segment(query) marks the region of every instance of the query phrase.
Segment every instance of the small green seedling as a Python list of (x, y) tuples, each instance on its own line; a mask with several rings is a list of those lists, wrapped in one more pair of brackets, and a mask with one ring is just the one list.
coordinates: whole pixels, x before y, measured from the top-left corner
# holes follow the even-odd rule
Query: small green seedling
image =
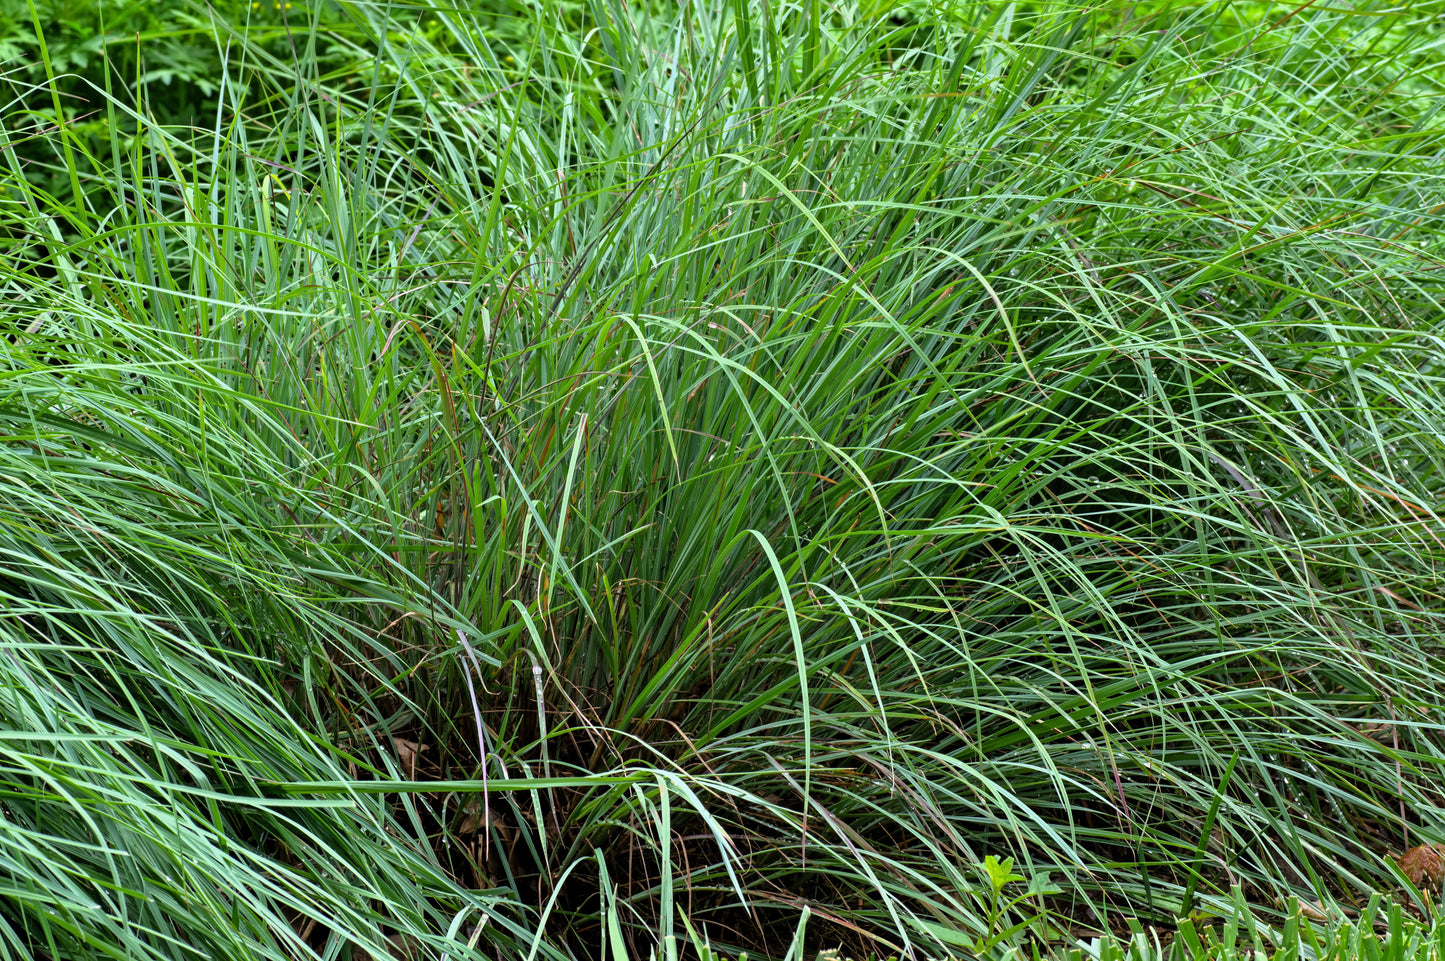
[[(1011, 911), (1023, 902), (1050, 894), (1060, 893), (1061, 889), (1054, 885), (1047, 873), (1036, 875), (1031, 879), (1015, 873), (1013, 859), (1007, 858), (1001, 860), (989, 854), (980, 866), (988, 885), (984, 906), (986, 913), (986, 935), (978, 939), (971, 947), (975, 954), (983, 955), (995, 945), (1031, 927), (1043, 919), (1047, 914), (1040, 901), (1038, 912), (1000, 930)], [(1004, 898), (1003, 891), (1009, 884), (1028, 880), (1028, 886), (1023, 893), (1009, 899)]]

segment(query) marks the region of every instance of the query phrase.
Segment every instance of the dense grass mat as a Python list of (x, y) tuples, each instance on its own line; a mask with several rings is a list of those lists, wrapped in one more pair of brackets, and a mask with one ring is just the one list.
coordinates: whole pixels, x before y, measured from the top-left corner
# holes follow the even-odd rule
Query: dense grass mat
[(1078, 946), (1104, 932), (1225, 915), (1239, 898), (1266, 923), (1283, 924), (1290, 900), (1349, 913), (1378, 895), (1416, 911), (1439, 878), (1406, 872), (1390, 856), (1443, 840), (1442, 518), (1440, 10), (1438, 5), (829, 5), (555, 5), (486, 11), (354, 4), (268, 13), (265, 29), (196, 14), (221, 63), (210, 119), (186, 126), (156, 120), (134, 76), (100, 74), (83, 117), (57, 86), (20, 89), (0, 131), (0, 677), (0, 955), (21, 958), (672, 958), (699, 945), (775, 958), (837, 945), (854, 957)]

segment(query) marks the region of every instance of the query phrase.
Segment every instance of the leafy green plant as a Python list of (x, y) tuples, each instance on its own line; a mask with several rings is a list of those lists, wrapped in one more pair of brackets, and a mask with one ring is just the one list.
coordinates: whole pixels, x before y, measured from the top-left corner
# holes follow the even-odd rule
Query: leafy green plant
[(1219, 930), (1184, 919), (1166, 944), (1156, 934), (1152, 939), (1136, 921), (1130, 939), (1098, 938), (1083, 947), (1061, 952), (1063, 961), (1229, 961), (1269, 957), (1283, 959), (1311, 958), (1320, 961), (1351, 961), (1355, 959), (1434, 961), (1445, 955), (1445, 929), (1438, 920), (1423, 924), (1407, 916), (1396, 903), (1387, 907), (1379, 898), (1371, 898), (1356, 919), (1327, 921), (1307, 918), (1297, 902), (1291, 904), (1282, 927), (1274, 930), (1255, 918), (1236, 890), (1234, 907), (1226, 914), (1226, 922)]
[[(982, 867), (988, 886), (985, 924), (988, 937), (979, 939), (973, 947), (973, 953), (983, 955), (996, 944), (1002, 943), (1017, 934), (1032, 928), (1039, 928), (1047, 912), (1041, 911), (1011, 924), (1006, 928), (1001, 927), (1011, 911), (1028, 900), (1038, 900), (1047, 895), (1059, 895), (1063, 890), (1051, 884), (1047, 874), (1038, 875), (1031, 879), (1013, 873), (1013, 861), (1009, 857), (1000, 861), (991, 855), (986, 857)], [(1029, 881), (1025, 892), (1004, 900), (1003, 891), (1012, 882)]]

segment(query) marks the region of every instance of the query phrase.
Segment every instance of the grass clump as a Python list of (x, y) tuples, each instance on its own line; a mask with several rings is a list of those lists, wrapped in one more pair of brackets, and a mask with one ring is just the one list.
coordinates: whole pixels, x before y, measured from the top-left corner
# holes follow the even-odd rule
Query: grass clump
[(74, 189), (46, 191), (11, 149), (0, 201), (0, 281), (6, 285), (0, 488), (5, 595), (0, 940), (15, 956), (586, 958), (720, 949), (780, 957), (840, 942), (850, 954), (1017, 953), (1029, 938), (1074, 943), (1132, 916), (1159, 923), (1235, 906), (1282, 918), (1291, 897), (1348, 909), (1406, 887), (1389, 854), (1442, 838), (1441, 569), (1440, 210), (1433, 5), (1303, 9), (1237, 26), (1217, 6), (1147, 9), (963, 5), (884, 18), (825, 6), (537, 7), (500, 34), (455, 8), (345, 4), (345, 31), (313, 18), (285, 58), (228, 22), (211, 22), (225, 64), (211, 126), (170, 127), (113, 98), (101, 146), (41, 123), (0, 133)]

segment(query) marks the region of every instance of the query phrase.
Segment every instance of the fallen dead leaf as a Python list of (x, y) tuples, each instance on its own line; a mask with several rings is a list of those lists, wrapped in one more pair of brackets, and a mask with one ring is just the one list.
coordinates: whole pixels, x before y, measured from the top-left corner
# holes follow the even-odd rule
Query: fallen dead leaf
[(477, 834), (482, 831), (485, 823), (484, 813), (489, 814), (489, 823), (497, 832), (504, 843), (510, 844), (514, 838), (514, 829), (494, 810), (488, 811), (482, 799), (474, 796), (465, 805), (462, 810), (462, 817), (456, 828), (457, 833), (463, 835)]
[(1427, 881), (1433, 886), (1438, 886), (1445, 877), (1445, 844), (1415, 846), (1396, 858), (1397, 864), (1408, 879), (1418, 887), (1423, 880)]
[(430, 750), (430, 745), (420, 744), (414, 741), (401, 738), (392, 737), (393, 744), (404, 775), (409, 779), (415, 780), (417, 768), (422, 753)]

